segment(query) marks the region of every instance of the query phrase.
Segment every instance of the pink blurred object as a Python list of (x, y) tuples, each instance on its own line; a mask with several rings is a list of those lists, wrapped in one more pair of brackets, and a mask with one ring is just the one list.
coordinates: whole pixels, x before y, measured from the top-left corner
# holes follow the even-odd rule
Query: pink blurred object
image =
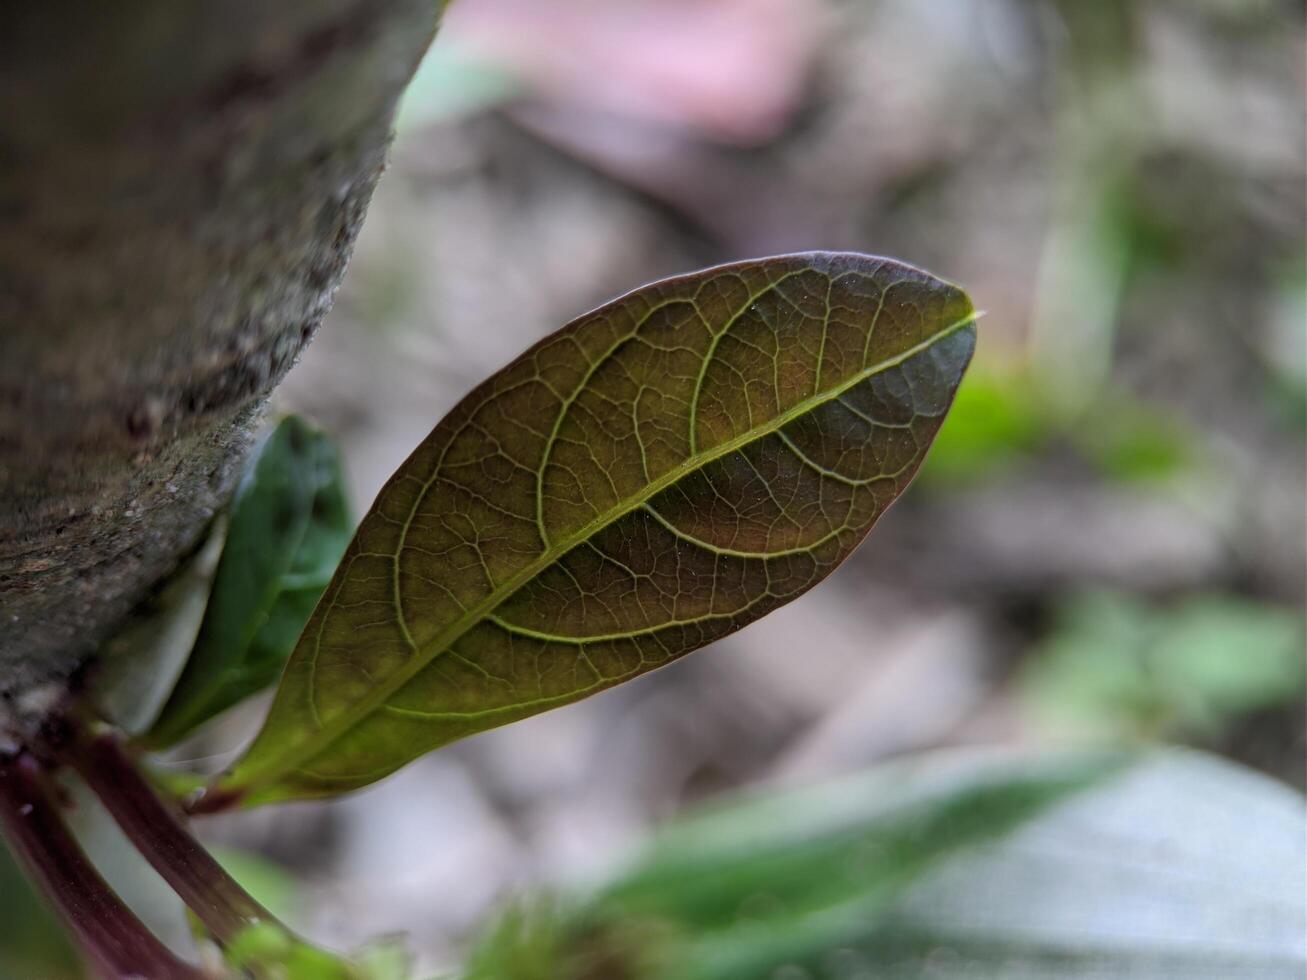
[(537, 96), (553, 101), (689, 130), (719, 141), (745, 144), (763, 142), (778, 133), (797, 106), (826, 21), (821, 0), (476, 0), (459, 0), (450, 6), (442, 31), (442, 42), (458, 48), (463, 54), (505, 67), (529, 86)]

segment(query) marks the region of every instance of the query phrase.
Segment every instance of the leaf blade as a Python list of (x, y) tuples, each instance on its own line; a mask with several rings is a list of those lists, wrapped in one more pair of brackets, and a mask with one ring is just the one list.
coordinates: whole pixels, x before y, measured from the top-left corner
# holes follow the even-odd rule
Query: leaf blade
[(812, 586), (841, 561), (915, 474), (974, 348), (974, 311), (963, 291), (903, 264), (855, 254), (811, 253), (725, 266), (652, 284), (581, 317), (528, 351), (461, 401), (383, 488), (301, 638), (263, 732), (219, 790), (255, 801), (327, 794), (366, 784), (430, 748), (620, 683), (731, 632)]

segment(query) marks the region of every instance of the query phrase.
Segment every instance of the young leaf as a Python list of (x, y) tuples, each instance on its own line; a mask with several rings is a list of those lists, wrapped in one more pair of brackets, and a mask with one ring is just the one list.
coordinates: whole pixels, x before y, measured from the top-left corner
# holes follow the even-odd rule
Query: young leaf
[(153, 746), (170, 745), (213, 716), (276, 679), (348, 542), (351, 526), (337, 451), (332, 441), (298, 417), (285, 417), (267, 438), (234, 500), (226, 542), (194, 649), (168, 701), (144, 741)]
[(295, 649), (266, 724), (250, 750), (198, 808), (333, 794), (366, 785), (439, 745), (593, 694), (671, 661), (740, 628), (811, 588), (844, 559), (916, 473), (975, 347), (974, 310), (963, 291), (905, 264), (856, 254), (811, 253), (728, 265), (646, 286), (582, 317), (532, 348), (468, 395), (433, 431), (380, 492)]

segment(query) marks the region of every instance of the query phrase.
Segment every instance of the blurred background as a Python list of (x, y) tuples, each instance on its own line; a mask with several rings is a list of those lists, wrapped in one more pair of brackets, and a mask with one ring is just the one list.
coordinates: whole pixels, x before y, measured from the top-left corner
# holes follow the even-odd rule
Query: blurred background
[[(806, 783), (918, 750), (973, 743), (1181, 742), (1222, 754), (1304, 787), (1304, 596), (1307, 572), (1307, 13), (1301, 0), (662, 0), (457, 0), (404, 105), (394, 151), (333, 312), (276, 397), (277, 408), (306, 413), (340, 438), (358, 512), (429, 429), (473, 385), (535, 340), (604, 300), (655, 278), (739, 258), (822, 247), (897, 256), (964, 285), (985, 313), (976, 360), (922, 475), (845, 567), (806, 598), (708, 650), (607, 694), (441, 750), (372, 789), (337, 803), (273, 807), (204, 823), (209, 841), (263, 857), (289, 894), (290, 920), (342, 946), (402, 930), (428, 969), (454, 962), (478, 924), (513, 893), (598, 876), (671, 815), (744, 786)], [(232, 759), (257, 722), (259, 705), (244, 707), (181, 754), (215, 768)]]
[[(850, 561), (816, 592), (712, 649), (600, 697), (444, 749), (364, 794), (333, 804), (272, 808), (224, 820), (214, 836), (273, 857), (310, 887), (304, 911), (317, 934), (352, 940), (403, 929), (430, 963), (446, 961), (499, 900), (529, 885), (598, 875), (674, 812), (748, 783), (813, 781), (907, 752), (956, 743), (1163, 739), (1196, 743), (1303, 785), (1307, 227), (1305, 12), (1297, 0), (854, 0), (457, 0), (405, 103), (393, 154), (333, 313), (278, 395), (279, 406), (307, 413), (339, 437), (360, 511), (431, 426), (477, 381), (571, 318), (645, 281), (733, 259), (814, 248), (859, 250), (902, 258), (965, 285), (985, 315), (976, 361), (922, 476)], [(204, 753), (232, 753), (253, 728), (249, 715), (205, 741)]]

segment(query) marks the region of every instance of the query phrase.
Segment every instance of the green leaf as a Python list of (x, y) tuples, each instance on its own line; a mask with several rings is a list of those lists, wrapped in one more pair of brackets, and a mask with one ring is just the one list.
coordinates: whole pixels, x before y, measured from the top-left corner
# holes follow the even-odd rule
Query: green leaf
[(335, 443), (301, 419), (292, 416), (282, 419), (265, 441), (234, 499), (226, 541), (214, 578), (213, 587), (193, 651), (157, 721), (143, 741), (154, 747), (172, 744), (205, 721), (276, 679), (345, 549), (352, 528)]
[(974, 310), (963, 291), (904, 264), (860, 255), (816, 253), (725, 266), (647, 286), (590, 313), (538, 344), (467, 396), (402, 465), (375, 501), (292, 657), (267, 722), (249, 751), (209, 801), (241, 796), (247, 803), (330, 795), (368, 784), (439, 745), (587, 696), (674, 660), (759, 618), (813, 586), (843, 560), (912, 478), (944, 416), (975, 345)]
[[(1219, 759), (1181, 750), (1130, 757), (1105, 753), (1029, 757), (972, 751), (905, 759), (836, 783), (747, 800), (671, 826), (630, 869), (572, 911), (531, 918), (514, 909), (473, 952), (468, 980), (534, 980), (538, 976), (621, 976), (633, 980), (847, 980), (854, 977), (995, 980), (1300, 978), (1307, 964), (1302, 881), (1307, 833), (1303, 799), (1288, 787)], [(553, 973), (519, 967), (529, 949), (544, 955)]]

